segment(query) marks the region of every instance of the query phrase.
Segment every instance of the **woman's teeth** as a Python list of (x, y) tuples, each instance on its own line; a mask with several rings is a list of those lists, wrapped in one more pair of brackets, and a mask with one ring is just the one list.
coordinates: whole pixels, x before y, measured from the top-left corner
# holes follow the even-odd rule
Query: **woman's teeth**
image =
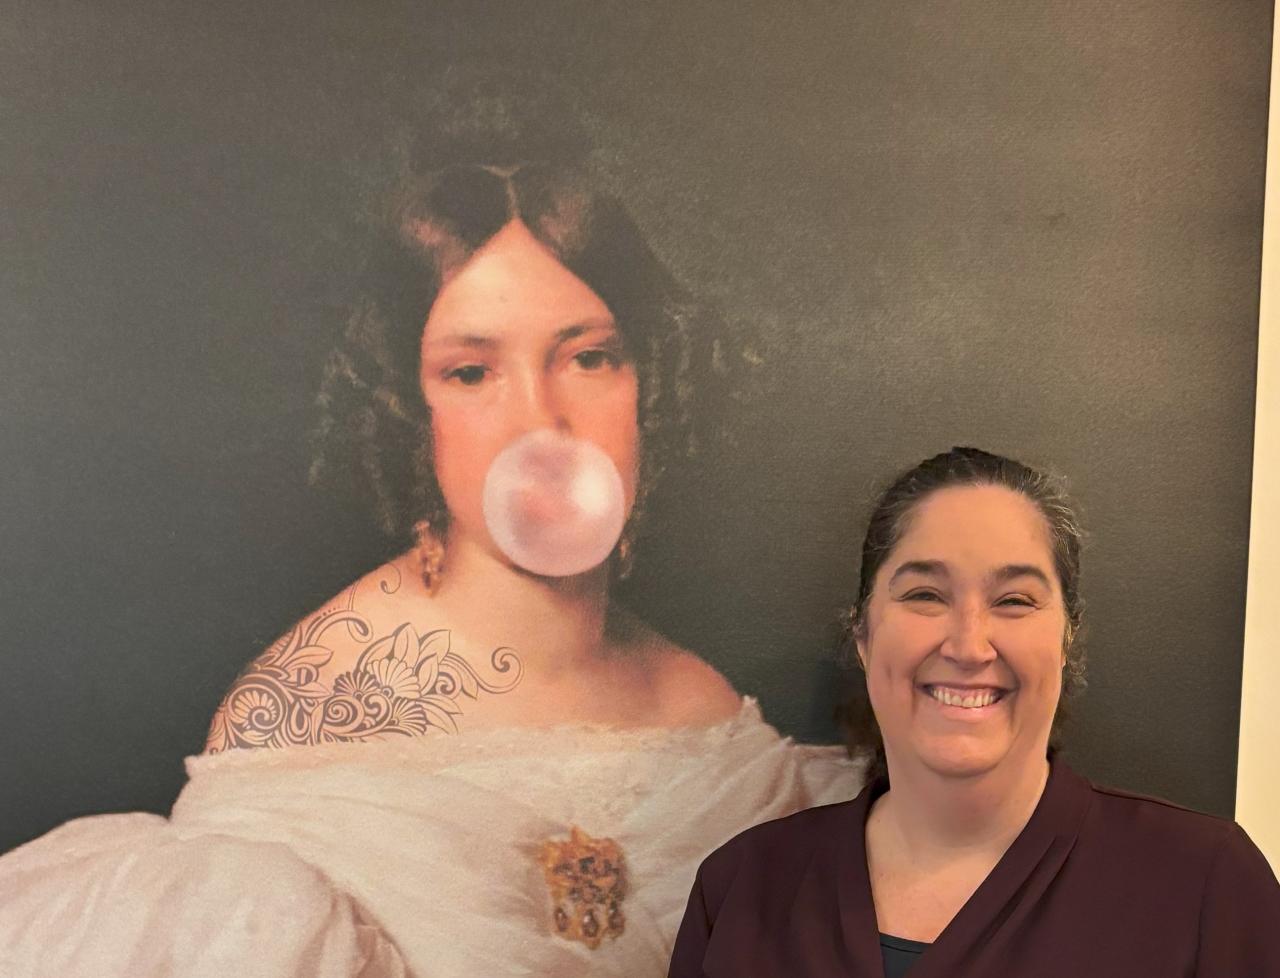
[(946, 705), (968, 708), (978, 708), (988, 706), (1000, 699), (1004, 692), (1000, 690), (991, 689), (967, 692), (962, 694), (940, 687), (927, 687), (927, 692), (936, 700)]

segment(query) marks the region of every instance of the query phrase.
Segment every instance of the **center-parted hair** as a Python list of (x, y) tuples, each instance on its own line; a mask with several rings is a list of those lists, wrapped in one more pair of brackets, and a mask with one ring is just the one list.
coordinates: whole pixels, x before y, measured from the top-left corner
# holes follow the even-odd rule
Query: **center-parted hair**
[[(903, 537), (917, 508), (936, 491), (949, 488), (992, 485), (1015, 491), (1035, 505), (1046, 523), (1055, 572), (1062, 594), (1067, 623), (1063, 638), (1065, 654), (1062, 694), (1054, 718), (1050, 746), (1058, 747), (1068, 701), (1084, 688), (1084, 651), (1079, 639), (1085, 609), (1080, 587), (1083, 532), (1077, 512), (1060, 479), (1023, 463), (971, 447), (958, 447), (924, 460), (899, 476), (881, 495), (871, 515), (863, 542), (858, 596), (846, 616), (845, 649), (853, 655), (855, 642), (866, 637), (868, 608), (878, 572)], [(848, 698), (838, 711), (851, 754), (871, 757), (870, 777), (887, 775), (883, 742), (868, 696), (864, 674), (858, 672)]]
[(613, 315), (639, 383), (640, 478), (631, 532), (661, 474), (673, 461), (691, 452), (698, 434), (697, 406), (728, 389), (719, 326), (660, 262), (619, 200), (600, 186), (585, 164), (582, 138), (544, 139), (510, 96), (471, 98), (469, 103), (452, 107), (450, 132), (421, 131), (395, 177), (371, 208), (372, 241), (358, 294), (341, 340), (329, 357), (319, 398), (321, 413), (312, 478), (354, 480), (355, 493), (368, 497), (379, 525), (388, 535), (407, 539), (415, 521), (426, 518), (437, 532), (448, 529), (448, 512), (435, 475), (429, 410), (420, 387), (420, 346), (427, 315), (446, 277), (512, 221), (520, 221), (553, 255), (601, 297)]

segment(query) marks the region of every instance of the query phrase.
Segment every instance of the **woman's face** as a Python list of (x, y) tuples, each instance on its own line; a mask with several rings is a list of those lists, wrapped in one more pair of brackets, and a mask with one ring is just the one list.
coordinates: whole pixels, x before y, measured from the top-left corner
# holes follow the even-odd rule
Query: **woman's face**
[(609, 456), (622, 478), (628, 513), (635, 500), (638, 462), (637, 377), (609, 308), (593, 290), (567, 268), (519, 222), (511, 222), (446, 279), (428, 315), (421, 341), (421, 386), (432, 417), (435, 471), (451, 517), (451, 534), (469, 535), (497, 554), (485, 524), (482, 507), (483, 482), (495, 456), (520, 435), (536, 429), (552, 429), (593, 443)]
[(1019, 493), (997, 486), (953, 487), (930, 494), (910, 515), (907, 530), (877, 573), (870, 599), (865, 637), (857, 646), (866, 671), (870, 699), (883, 736), (890, 770), (922, 767), (947, 777), (982, 775), (1000, 765), (1020, 765), (1043, 761), (1061, 688), (1066, 618), (1061, 591), (1054, 569), (1047, 523), (1037, 507)]

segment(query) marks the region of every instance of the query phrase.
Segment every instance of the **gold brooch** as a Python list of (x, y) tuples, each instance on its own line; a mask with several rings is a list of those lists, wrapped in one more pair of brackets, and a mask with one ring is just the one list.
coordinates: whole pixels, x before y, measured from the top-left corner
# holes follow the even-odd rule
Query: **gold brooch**
[(539, 858), (552, 899), (552, 924), (554, 933), (566, 939), (581, 942), (595, 950), (605, 937), (615, 938), (623, 932), (625, 925), (622, 903), (627, 889), (624, 857), (620, 846), (612, 839), (594, 839), (573, 825), (570, 840), (547, 840), (540, 847)]

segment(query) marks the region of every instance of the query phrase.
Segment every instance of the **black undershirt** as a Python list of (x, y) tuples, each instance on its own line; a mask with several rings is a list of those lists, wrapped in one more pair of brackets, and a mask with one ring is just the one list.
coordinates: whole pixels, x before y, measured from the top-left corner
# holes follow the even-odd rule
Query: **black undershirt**
[(885, 978), (903, 978), (917, 961), (919, 957), (930, 945), (926, 943), (907, 940), (880, 933), (879, 937)]

